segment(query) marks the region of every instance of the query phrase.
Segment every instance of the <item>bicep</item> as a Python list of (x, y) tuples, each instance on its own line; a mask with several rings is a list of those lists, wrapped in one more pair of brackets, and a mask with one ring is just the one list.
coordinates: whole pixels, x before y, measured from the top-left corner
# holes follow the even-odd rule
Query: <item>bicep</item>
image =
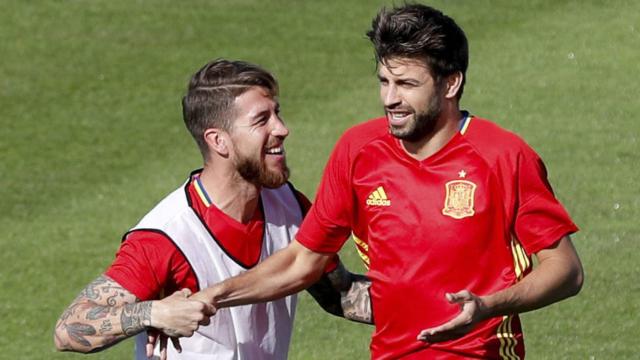
[(576, 250), (569, 236), (565, 235), (552, 246), (539, 251), (536, 256), (540, 264), (543, 264), (547, 262), (556, 262), (560, 264), (564, 264), (567, 268), (582, 272), (582, 265)]
[(538, 276), (542, 281), (540, 282), (553, 289), (554, 300), (560, 299), (577, 294), (582, 287), (584, 279), (584, 274), (581, 262), (569, 236), (564, 236), (552, 246), (542, 250), (536, 254), (539, 263), (537, 269)]

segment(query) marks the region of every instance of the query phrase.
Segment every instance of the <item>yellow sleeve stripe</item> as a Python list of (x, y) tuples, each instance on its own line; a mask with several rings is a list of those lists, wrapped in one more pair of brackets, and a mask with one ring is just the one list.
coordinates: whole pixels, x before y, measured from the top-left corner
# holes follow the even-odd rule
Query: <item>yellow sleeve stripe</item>
[(515, 349), (518, 342), (513, 333), (512, 329), (512, 325), (513, 315), (503, 316), (503, 320), (499, 326), (497, 332), (497, 336), (500, 342), (499, 354), (501, 359), (508, 360), (520, 360), (520, 357), (516, 354)]
[(353, 238), (355, 245), (356, 243), (356, 249), (367, 270), (369, 269), (370, 259), (368, 255), (366, 253), (368, 252), (369, 248), (368, 244), (363, 241), (353, 234), (352, 235), (352, 240)]
[[(520, 360), (520, 359), (515, 350), (518, 342), (512, 330), (513, 315), (504, 316), (502, 321), (497, 330), (497, 336), (500, 342), (499, 354), (501, 359), (510, 360)], [(511, 247), (514, 264), (514, 270), (516, 277), (516, 282), (520, 281), (531, 266), (531, 261), (524, 250), (522, 246), (516, 238), (512, 236), (511, 243)]]
[(363, 250), (368, 252), (369, 248), (368, 244), (363, 241), (354, 235), (352, 235), (352, 237), (354, 241), (358, 246), (362, 247)]
[(511, 242), (512, 255), (514, 260), (514, 268), (516, 275), (517, 281), (521, 280), (527, 270), (530, 268), (531, 264), (530, 258), (526, 254), (526, 253), (520, 243), (514, 238), (513, 238)]

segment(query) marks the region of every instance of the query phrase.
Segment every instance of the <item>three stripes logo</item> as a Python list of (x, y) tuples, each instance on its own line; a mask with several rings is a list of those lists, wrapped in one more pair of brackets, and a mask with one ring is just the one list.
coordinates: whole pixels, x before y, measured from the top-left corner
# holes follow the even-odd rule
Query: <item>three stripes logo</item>
[(366, 201), (366, 204), (370, 206), (390, 206), (391, 202), (388, 198), (382, 186), (379, 186), (378, 188), (371, 193)]

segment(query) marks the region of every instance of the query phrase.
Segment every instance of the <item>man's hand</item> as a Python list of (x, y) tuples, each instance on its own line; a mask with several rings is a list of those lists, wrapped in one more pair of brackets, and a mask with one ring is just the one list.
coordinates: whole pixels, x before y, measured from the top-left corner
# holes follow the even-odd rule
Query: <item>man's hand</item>
[(196, 293), (189, 296), (189, 299), (201, 302), (205, 304), (214, 304), (213, 293), (213, 292), (210, 288), (208, 292), (202, 291), (200, 291)]
[(170, 338), (174, 347), (178, 353), (182, 353), (182, 349), (178, 338), (174, 337), (169, 337), (155, 329), (149, 329), (147, 332), (148, 335), (146, 347), (146, 355), (150, 360), (154, 354), (155, 344), (159, 342), (159, 350), (160, 360), (167, 360), (167, 342)]
[(153, 321), (151, 326), (155, 328), (148, 331), (146, 350), (147, 357), (152, 357), (154, 352), (155, 344), (159, 342), (160, 360), (167, 360), (167, 342), (169, 338), (172, 342), (174, 347), (179, 354), (182, 350), (178, 337), (183, 336), (190, 337), (200, 325), (208, 325), (210, 322), (210, 317), (215, 315), (216, 310), (213, 305), (189, 297), (192, 292), (188, 289), (183, 289), (176, 292), (170, 296), (161, 300), (154, 302), (151, 311), (151, 317)]
[(449, 321), (439, 326), (421, 331), (417, 338), (418, 340), (432, 343), (445, 341), (455, 339), (463, 336), (472, 330), (473, 326), (488, 317), (488, 312), (486, 306), (482, 299), (474, 294), (466, 290), (463, 290), (456, 293), (447, 293), (446, 298), (449, 303), (460, 305), (461, 311), (458, 315)]
[(170, 296), (158, 301), (153, 302), (151, 309), (151, 322), (150, 326), (160, 330), (168, 336), (173, 337), (191, 336), (200, 325), (208, 325), (210, 321), (210, 317), (214, 315), (216, 311), (215, 307), (210, 304), (188, 298), (191, 293), (187, 288), (176, 292)]

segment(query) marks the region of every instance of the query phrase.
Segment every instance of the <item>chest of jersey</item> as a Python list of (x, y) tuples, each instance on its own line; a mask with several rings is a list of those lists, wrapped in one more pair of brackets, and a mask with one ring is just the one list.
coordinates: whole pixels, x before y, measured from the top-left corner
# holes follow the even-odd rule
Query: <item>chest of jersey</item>
[[(372, 271), (382, 270), (375, 275), (384, 276), (400, 273), (408, 274), (429, 271), (433, 276), (435, 272), (444, 274), (491, 262), (490, 255), (495, 244), (507, 246), (506, 226), (497, 182), (490, 169), (462, 139), (457, 139), (435, 155), (423, 161), (417, 161), (400, 152), (390, 143), (369, 147), (359, 154), (352, 173), (352, 181), (357, 210), (354, 219), (354, 234), (368, 244)], [(463, 283), (469, 279), (458, 279)]]

